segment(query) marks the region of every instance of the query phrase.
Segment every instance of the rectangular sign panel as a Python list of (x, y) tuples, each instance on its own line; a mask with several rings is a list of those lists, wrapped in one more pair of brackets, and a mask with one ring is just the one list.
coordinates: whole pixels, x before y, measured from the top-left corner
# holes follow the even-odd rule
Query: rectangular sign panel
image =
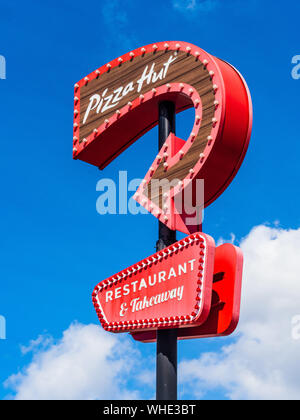
[(92, 295), (93, 302), (100, 321), (104, 329), (116, 333), (120, 332), (147, 331), (165, 328), (179, 328), (200, 325), (207, 319), (211, 305), (215, 247), (214, 240), (209, 236), (202, 233), (196, 233), (187, 237), (101, 282), (95, 288)]
[[(229, 335), (234, 331), (238, 324), (240, 311), (241, 291), (243, 264), (243, 255), (241, 249), (231, 244), (224, 244), (216, 248), (215, 257), (211, 309), (208, 318), (203, 324), (189, 328), (181, 328), (178, 332), (178, 339), (204, 338), (209, 337), (225, 336)], [(147, 331), (143, 332), (132, 333), (133, 338), (138, 341), (147, 342), (156, 342), (156, 331)]]

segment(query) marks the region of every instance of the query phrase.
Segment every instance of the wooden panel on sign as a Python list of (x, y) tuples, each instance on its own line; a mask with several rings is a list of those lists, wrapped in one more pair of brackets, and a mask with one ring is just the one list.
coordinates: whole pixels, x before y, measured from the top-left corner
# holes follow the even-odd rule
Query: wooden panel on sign
[[(167, 50), (167, 51), (152, 52), (143, 54), (123, 63), (98, 77), (85, 84), (80, 91), (80, 132), (79, 141), (88, 136), (121, 108), (128, 106), (128, 102), (131, 102), (139, 96), (166, 83), (175, 83), (180, 82), (188, 84), (192, 86), (206, 98), (207, 120), (208, 125), (212, 124), (211, 119), (214, 113), (214, 93), (212, 81), (207, 70), (199, 60), (187, 53)], [(189, 101), (191, 107), (193, 101)]]
[[(217, 198), (231, 182), (243, 160), (248, 146), (252, 125), (252, 108), (250, 94), (244, 79), (231, 65), (211, 55), (194, 45), (184, 42), (172, 42), (152, 44), (132, 51), (99, 68), (75, 84), (74, 113), (73, 157), (95, 165), (102, 169), (140, 137), (158, 123), (158, 106), (161, 101), (172, 101), (177, 113), (192, 106), (195, 110), (195, 120), (188, 140), (177, 138), (172, 132), (151, 165), (134, 198), (151, 213), (171, 229), (189, 233), (199, 230), (199, 224), (190, 222), (191, 214), (184, 204), (188, 201), (189, 207), (201, 209), (207, 206)], [(203, 198), (193, 207), (198, 187), (197, 180), (204, 180), (205, 184)], [(160, 182), (167, 182), (170, 186), (165, 206)], [(188, 199), (185, 203), (182, 196), (184, 190)]]
[(215, 246), (212, 238), (204, 234), (196, 233), (164, 249), (98, 284), (93, 291), (93, 302), (101, 324), (107, 330), (113, 332), (120, 332), (153, 330), (165, 328), (174, 328), (189, 327), (202, 324), (206, 319), (210, 311), (212, 287), (212, 282)]

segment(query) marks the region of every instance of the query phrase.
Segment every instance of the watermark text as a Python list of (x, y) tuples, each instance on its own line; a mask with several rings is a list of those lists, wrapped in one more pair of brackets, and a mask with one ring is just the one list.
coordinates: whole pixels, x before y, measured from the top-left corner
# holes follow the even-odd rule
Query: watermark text
[(300, 55), (295, 55), (292, 59), (292, 64), (294, 64), (294, 66), (291, 73), (293, 79), (296, 80), (300, 79)]
[(0, 55), (0, 79), (6, 79), (6, 60), (4, 56)]
[(6, 338), (6, 320), (4, 316), (0, 315), (0, 340), (5, 340)]
[(200, 225), (202, 221), (204, 205), (204, 180), (197, 178), (193, 184), (188, 180), (172, 179), (170, 182), (167, 178), (159, 179), (153, 179), (148, 183), (142, 179), (136, 178), (129, 181), (127, 171), (119, 171), (119, 179), (117, 184), (114, 179), (104, 178), (98, 181), (96, 187), (96, 191), (101, 192), (96, 202), (96, 209), (99, 215), (103, 215), (108, 214), (113, 215), (120, 214), (124, 215), (129, 214), (135, 215), (152, 213), (154, 215), (168, 218), (175, 210), (177, 215), (184, 215), (187, 224), (194, 226)]

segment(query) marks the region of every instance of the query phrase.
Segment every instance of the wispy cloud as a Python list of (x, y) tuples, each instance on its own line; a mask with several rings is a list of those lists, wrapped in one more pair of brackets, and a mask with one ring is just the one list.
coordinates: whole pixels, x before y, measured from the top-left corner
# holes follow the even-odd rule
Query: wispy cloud
[(33, 340), (30, 340), (29, 344), (26, 346), (21, 345), (21, 350), (22, 354), (32, 353), (36, 353), (40, 351), (41, 349), (45, 349), (49, 347), (53, 342), (53, 338), (49, 335), (39, 335), (37, 339)]
[(173, 7), (178, 10), (182, 12), (194, 12), (192, 11), (208, 12), (215, 9), (219, 4), (219, 0), (173, 0)]
[(298, 263), (295, 252), (300, 248), (300, 230), (287, 230), (258, 225), (241, 243), (245, 262), (243, 284), (243, 293), (241, 311), (241, 319), (234, 342), (225, 346), (218, 352), (209, 352), (201, 355), (197, 358), (183, 361), (180, 367), (182, 382), (189, 398), (199, 398), (204, 396), (196, 390), (207, 391), (221, 390), (231, 399), (300, 399), (300, 377), (299, 356), (300, 340), (296, 340), (292, 335), (293, 321), (297, 321), (300, 311), (300, 289)]
[[(146, 398), (153, 395), (153, 382), (151, 387), (148, 371), (144, 371), (140, 361), (141, 355), (129, 337), (122, 337), (104, 332), (100, 326), (74, 323), (63, 333), (63, 337), (57, 341), (48, 335), (40, 336), (35, 340), (31, 341), (28, 346), (22, 348), (22, 354), (33, 353), (32, 361), (19, 373), (11, 375), (6, 381), (4, 385), (15, 392), (15, 399), (22, 400), (31, 400), (48, 399), (52, 400), (65, 399), (70, 400), (83, 399), (87, 400), (94, 399), (131, 399)], [(129, 386), (130, 379), (135, 377), (134, 386)], [(149, 395), (145, 394), (145, 388), (150, 385)]]

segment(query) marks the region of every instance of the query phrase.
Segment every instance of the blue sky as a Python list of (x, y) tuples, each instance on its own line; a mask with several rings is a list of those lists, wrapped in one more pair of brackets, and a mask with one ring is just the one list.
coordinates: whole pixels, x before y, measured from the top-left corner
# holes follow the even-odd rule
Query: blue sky
[[(24, 371), (36, 355), (20, 349), (42, 334), (57, 341), (75, 320), (83, 325), (98, 324), (90, 297), (93, 287), (101, 280), (154, 252), (157, 235), (157, 220), (150, 215), (99, 216), (96, 211), (96, 182), (104, 176), (118, 180), (118, 170), (128, 170), (128, 178), (143, 177), (153, 158), (141, 160), (140, 156), (155, 156), (157, 144), (157, 129), (152, 130), (103, 171), (72, 158), (73, 84), (96, 68), (130, 50), (149, 43), (168, 40), (188, 41), (233, 64), (245, 77), (252, 95), (254, 114), (253, 134), (245, 161), (233, 182), (223, 195), (206, 210), (203, 230), (217, 240), (221, 237), (229, 241), (233, 232), (238, 241), (247, 236), (253, 227), (266, 224), (288, 232), (299, 228), (299, 105), (300, 80), (292, 79), (292, 57), (300, 53), (298, 21), (300, 6), (296, 0), (283, 4), (274, 1), (208, 0), (125, 1), (110, 0), (84, 2), (63, 0), (58, 3), (30, 1), (23, 3), (13, 0), (0, 2), (0, 54), (6, 58), (7, 78), (0, 81), (1, 196), (1, 275), (0, 312), (7, 320), (7, 340), (0, 340), (0, 398), (14, 398), (17, 390), (3, 382), (13, 374)], [(179, 359), (196, 359), (206, 352), (218, 352), (224, 346), (234, 342), (235, 338), (188, 341), (179, 345)], [(121, 341), (134, 352), (152, 362), (156, 346), (138, 344), (122, 337)], [(227, 387), (218, 383), (198, 398), (229, 398)], [(188, 136), (192, 114), (187, 112), (178, 117), (178, 135)], [(195, 395), (185, 381), (183, 397), (192, 399)], [(145, 392), (136, 396), (150, 398), (154, 391), (150, 384)], [(129, 393), (139, 387), (131, 378), (126, 385)], [(132, 367), (132, 379), (136, 373)]]

